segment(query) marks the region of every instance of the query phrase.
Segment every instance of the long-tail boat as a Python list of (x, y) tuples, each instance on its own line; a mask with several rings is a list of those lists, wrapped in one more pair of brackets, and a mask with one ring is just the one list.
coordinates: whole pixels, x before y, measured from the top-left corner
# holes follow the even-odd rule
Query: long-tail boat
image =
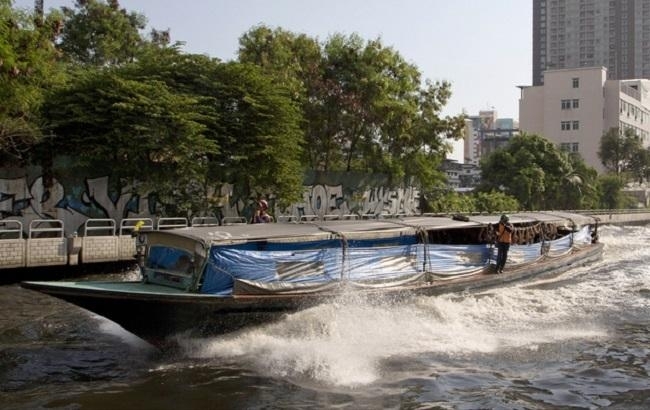
[(512, 282), (561, 273), (573, 266), (594, 262), (602, 257), (603, 245), (597, 242), (597, 220), (588, 216), (562, 212), (514, 213), (510, 218), (514, 231), (505, 271), (498, 274), (494, 268), (496, 253), (494, 233), (500, 215), (415, 216), (390, 219), (314, 221), (303, 223), (240, 224), (184, 228), (136, 233), (142, 250), (141, 281), (22, 282), (21, 286), (59, 298), (112, 320), (134, 334), (154, 344), (162, 345), (169, 336), (182, 332), (205, 334), (223, 333), (279, 317), (279, 313), (293, 311), (351, 294), (372, 301), (456, 292), (460, 293), (499, 286)]

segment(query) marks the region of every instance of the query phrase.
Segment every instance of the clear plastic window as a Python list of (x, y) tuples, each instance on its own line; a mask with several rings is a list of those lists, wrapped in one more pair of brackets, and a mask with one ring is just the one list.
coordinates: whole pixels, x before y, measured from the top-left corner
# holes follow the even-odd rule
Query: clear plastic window
[(152, 269), (159, 269), (188, 274), (192, 272), (193, 265), (192, 256), (190, 253), (185, 250), (171, 247), (157, 246), (151, 246), (149, 251), (145, 266)]

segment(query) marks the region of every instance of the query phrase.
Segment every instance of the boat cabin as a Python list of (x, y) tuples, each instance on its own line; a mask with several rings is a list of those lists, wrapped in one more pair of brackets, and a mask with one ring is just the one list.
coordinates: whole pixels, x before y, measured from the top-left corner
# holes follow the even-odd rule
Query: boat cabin
[[(304, 223), (278, 223), (195, 227), (145, 232), (146, 256), (142, 271), (144, 281), (188, 291), (229, 297), (240, 294), (269, 294), (321, 292), (338, 286), (377, 287), (403, 286), (471, 275), (489, 268), (496, 258), (496, 248), (493, 244), (494, 230), (498, 222), (498, 216), (480, 215), (463, 218), (423, 216), (381, 220), (315, 221)], [(573, 214), (544, 212), (540, 213), (519, 213), (512, 215), (510, 221), (515, 228), (508, 264), (516, 265), (533, 262), (544, 256), (562, 255), (577, 247), (591, 244), (597, 225), (593, 218)]]

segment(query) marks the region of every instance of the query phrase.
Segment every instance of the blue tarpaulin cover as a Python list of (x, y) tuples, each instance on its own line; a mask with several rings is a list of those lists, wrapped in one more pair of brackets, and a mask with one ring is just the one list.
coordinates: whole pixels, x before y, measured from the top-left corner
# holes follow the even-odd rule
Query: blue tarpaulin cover
[[(441, 278), (449, 278), (476, 273), (496, 260), (496, 247), (487, 244), (471, 245), (418, 244), (413, 240), (403, 237), (394, 240), (386, 239), (357, 241), (354, 246), (335, 241), (323, 241), (317, 245), (325, 247), (316, 250), (313, 243), (308, 246), (303, 243), (267, 243), (263, 248), (247, 246), (213, 246), (210, 251), (201, 291), (207, 294), (232, 295), (235, 279), (254, 284), (276, 284), (285, 290), (290, 288), (292, 284), (303, 289), (343, 281), (362, 285), (368, 283), (376, 284), (403, 283), (411, 278), (415, 280), (423, 279), (425, 272)], [(553, 241), (546, 241), (549, 256), (558, 256), (569, 252), (573, 245), (588, 244), (591, 240), (589, 227), (585, 226), (581, 230)], [(511, 245), (507, 262), (514, 265), (533, 262), (542, 257), (542, 243), (527, 245)]]

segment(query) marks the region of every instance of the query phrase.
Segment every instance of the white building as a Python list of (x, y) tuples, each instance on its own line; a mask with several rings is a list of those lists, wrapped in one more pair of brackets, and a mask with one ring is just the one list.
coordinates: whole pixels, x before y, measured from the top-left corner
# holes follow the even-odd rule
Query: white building
[(604, 170), (597, 153), (602, 135), (612, 128), (618, 128), (621, 132), (629, 127), (642, 137), (644, 146), (650, 146), (650, 80), (641, 79), (623, 80), (607, 80), (607, 69), (603, 67), (550, 70), (544, 72), (544, 84), (539, 86), (522, 86), (519, 107), (520, 128), (522, 132), (540, 135), (555, 143), (562, 149), (580, 154), (587, 164), (600, 171)]

